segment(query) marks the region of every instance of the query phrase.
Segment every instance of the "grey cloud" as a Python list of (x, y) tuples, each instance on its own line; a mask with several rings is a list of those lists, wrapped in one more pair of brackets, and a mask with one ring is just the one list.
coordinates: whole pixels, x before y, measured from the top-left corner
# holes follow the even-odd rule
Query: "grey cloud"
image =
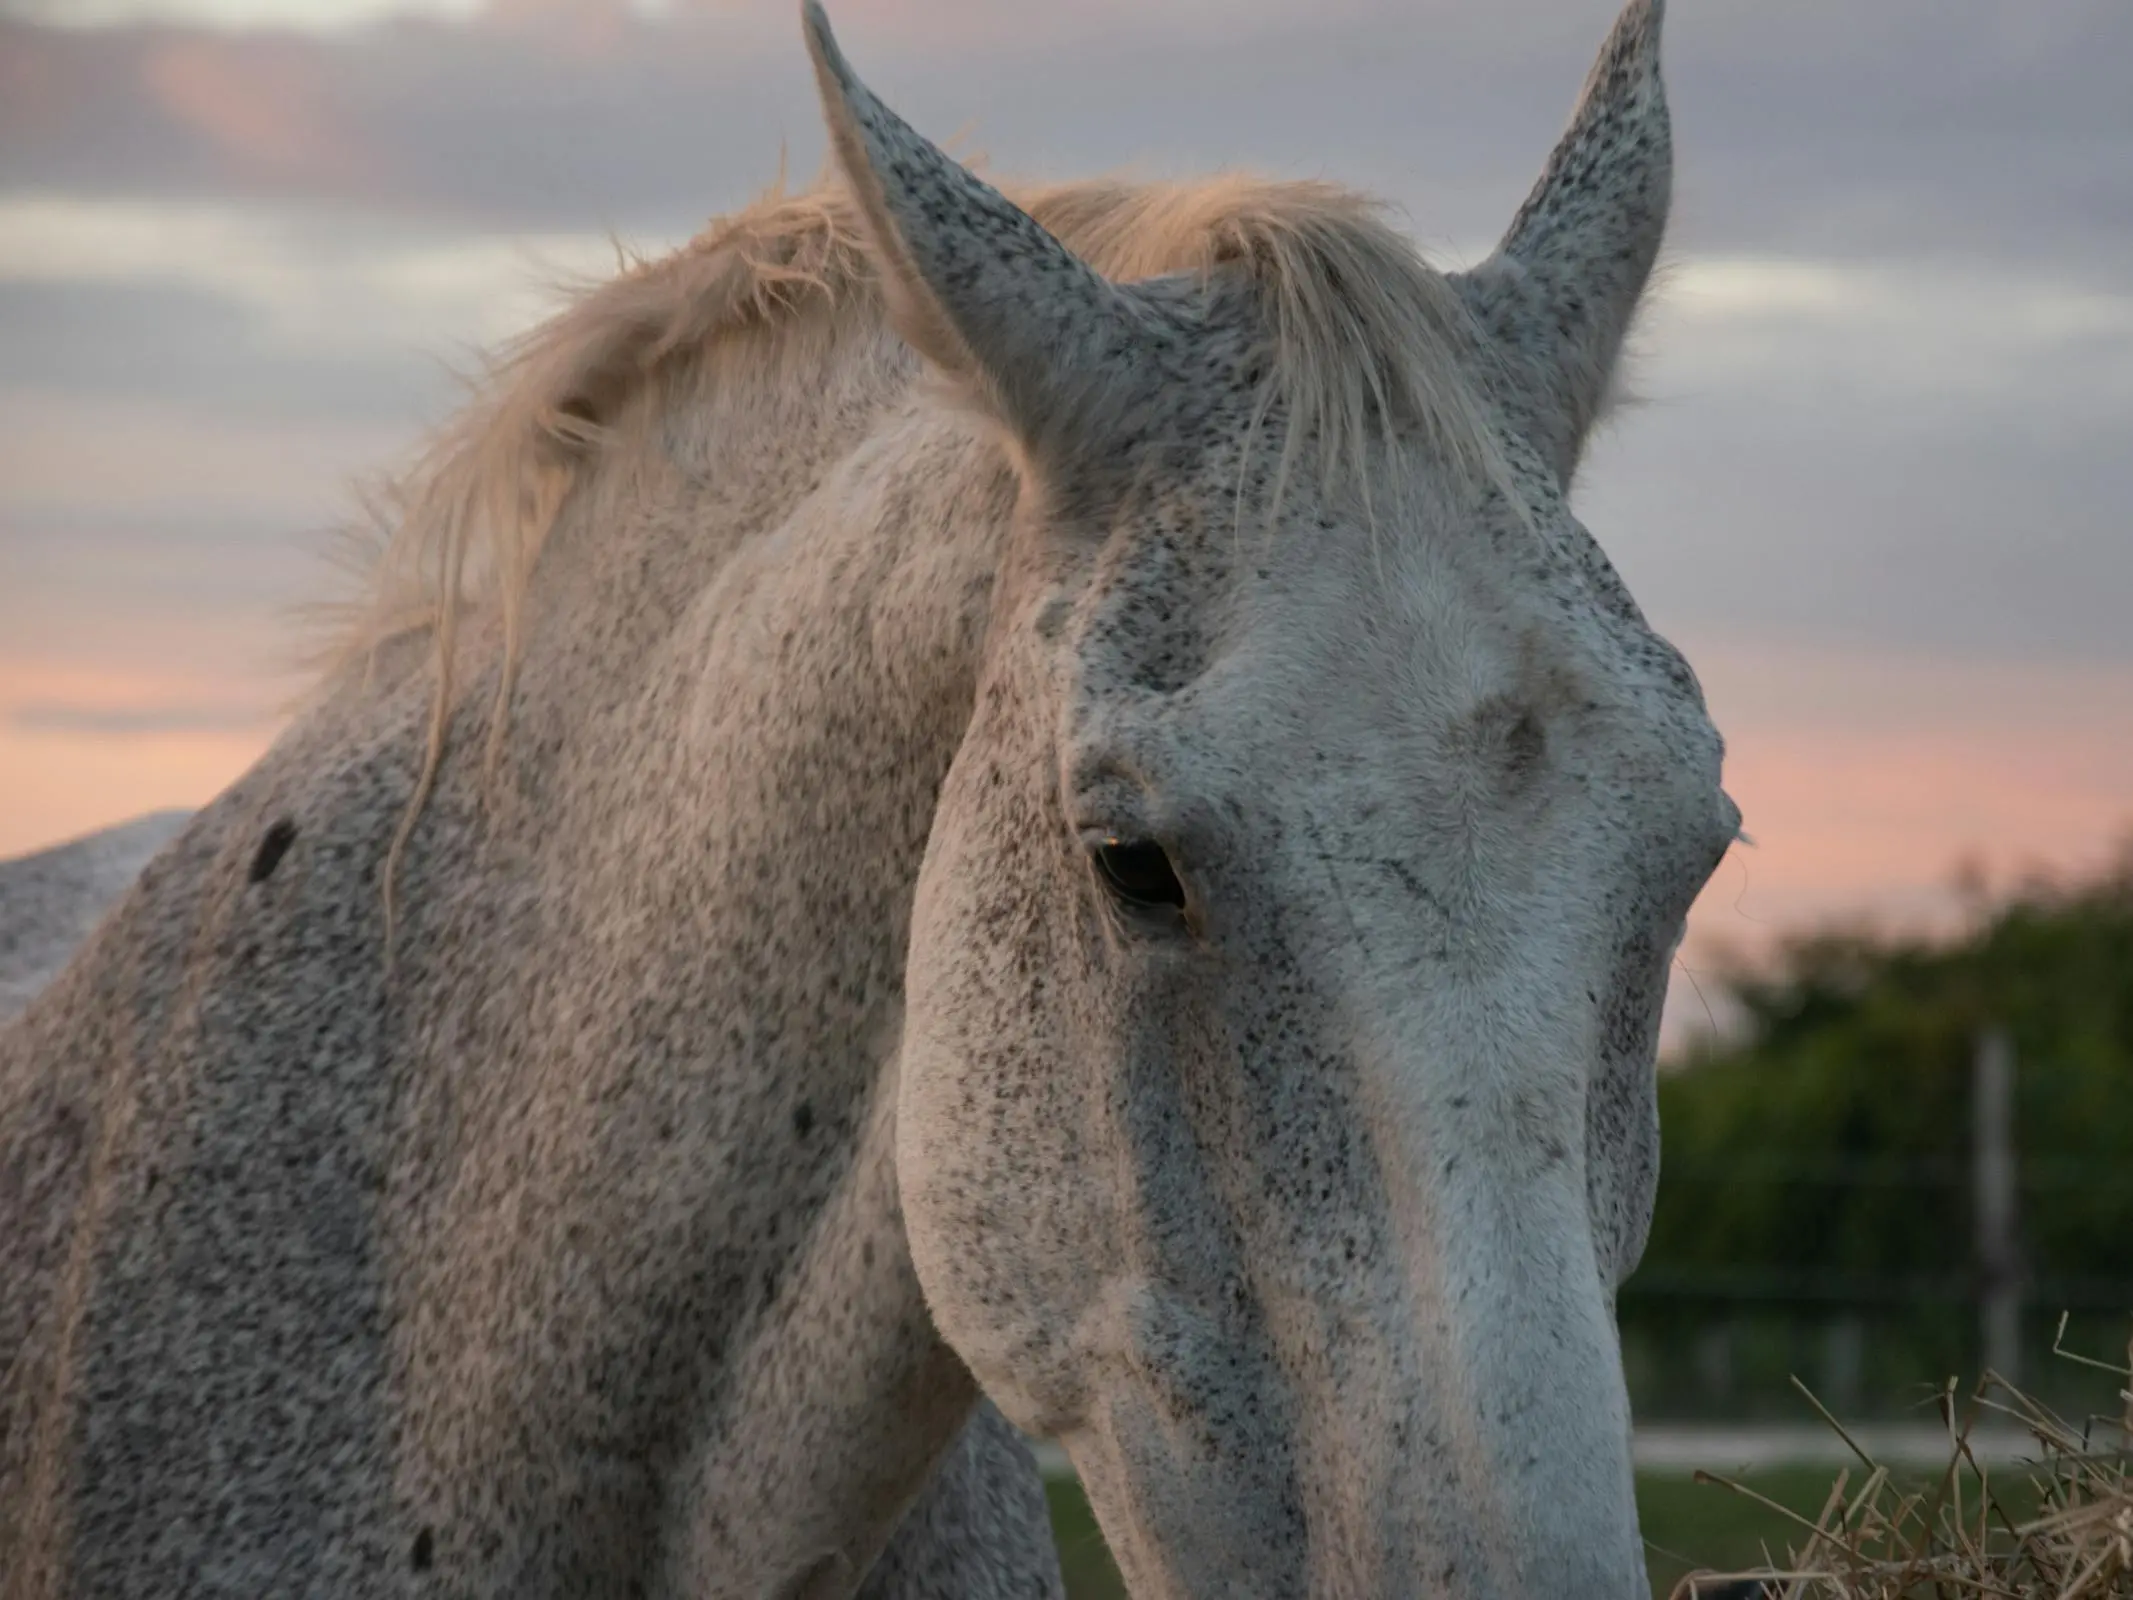
[(256, 706), (207, 704), (143, 708), (110, 708), (39, 702), (18, 706), (8, 715), (10, 723), (23, 731), (76, 733), (124, 738), (147, 733), (210, 733), (248, 731), (275, 721), (275, 711)]
[[(16, 24), (0, 30), (0, 51), (38, 92), (0, 98), (0, 183), (91, 191), (326, 196), (512, 226), (617, 226), (664, 231), (733, 202), (768, 178), (781, 137), (806, 172), (821, 148), (797, 42), (774, 30), (702, 17), (674, 22), (618, 21), (595, 49), (569, 50), (539, 33), (409, 22), (339, 36), (189, 35), (163, 29), (67, 34)], [(1675, 15), (1669, 51), (1684, 161), (1682, 244), (1849, 254), (2041, 252), (2122, 269), (2133, 213), (2133, 102), (2124, 93), (2124, 63), (2133, 57), (2133, 10), (2118, 0), (1876, 0), (1806, 0), (1780, 7), (1718, 0)], [(1612, 0), (1531, 0), (1531, 4), (1355, 5), (1307, 25), (1255, 16), (1210, 37), (1159, 6), (1095, 39), (1063, 13), (1015, 11), (1018, 25), (962, 46), (939, 24), (920, 36), (851, 24), (852, 47), (901, 106), (930, 131), (971, 127), (1006, 169), (1063, 172), (1139, 160), (1172, 169), (1236, 163), (1341, 176), (1394, 193), (1432, 238), (1487, 238), (1501, 225), (1558, 129)], [(289, 86), (240, 117), (178, 117), (172, 105), (251, 82)], [(297, 124), (301, 137), (247, 140), (271, 111)]]
[(454, 396), (451, 380), (440, 360), (383, 343), (366, 352), (327, 356), (271, 339), (258, 312), (236, 299), (193, 288), (149, 282), (0, 281), (0, 376), (11, 389), (49, 387), (79, 394), (207, 408), (236, 420), (311, 418), (388, 421), (438, 413)]
[[(813, 103), (795, 39), (698, 22), (623, 25), (595, 52), (571, 54), (535, 34), (408, 23), (333, 38), (1, 29), (0, 188), (241, 197), (384, 207), (445, 230), (602, 227), (672, 235), (761, 186), (783, 135), (802, 174), (819, 152)], [(2132, 481), (2122, 415), (2052, 391), (2050, 368), (2034, 362), (1907, 415), (1899, 395), (1775, 388), (1753, 364), (1674, 384), (1663, 361), (1650, 376), (1659, 403), (1628, 416), (1597, 457), (1581, 503), (1657, 622), (1687, 634), (1734, 630), (2029, 659), (2131, 659)], [(2133, 12), (2122, 0), (1706, 1), (1674, 7), (1669, 50), (1682, 156), (1678, 250), (1810, 254), (1835, 260), (1991, 261), (2133, 292), (2133, 99), (2124, 94)], [(1041, 12), (1022, 36), (996, 30), (967, 48), (848, 23), (845, 42), (885, 91), (930, 132), (971, 128), (1002, 169), (1059, 175), (1137, 162), (1168, 172), (1234, 165), (1344, 177), (1402, 201), (1426, 241), (1485, 241), (1505, 222), (1552, 141), (1613, 2), (1394, 4), (1387, 0), (1306, 27), (1255, 21), (1196, 37), (1151, 4), (1148, 22), (1097, 40)], [(327, 355), (264, 341), (249, 309), (186, 288), (17, 285), (0, 289), (6, 378), (249, 416), (432, 416), (450, 394), (435, 364), (404, 349)], [(204, 523), (112, 522), (1, 528), (13, 566), (50, 594), (286, 598), (313, 574), (300, 527)], [(297, 84), (279, 110), (303, 137), (248, 146), (258, 121), (209, 132), (170, 111), (172, 84)], [(1844, 327), (1808, 328), (1802, 341), (1846, 339)]]
[(1833, 394), (1817, 409), (1766, 406), (1751, 391), (1646, 407), (1623, 419), (1618, 438), (1603, 444), (1582, 488), (1579, 507), (1658, 626), (1711, 635), (1735, 633), (1941, 653), (1959, 659), (2133, 661), (2128, 605), (2133, 593), (2133, 462), (2122, 417), (2077, 417), (2024, 411), (2019, 398), (1910, 429), (1874, 400)]
[(82, 617), (182, 616), (209, 628), (252, 623), (307, 599), (328, 595), (336, 586), (329, 531), (256, 514), (212, 513), (176, 508), (166, 514), (134, 518), (86, 513), (29, 518), (0, 512), (0, 626), (18, 641), (45, 630), (53, 618), (59, 631), (78, 626)]

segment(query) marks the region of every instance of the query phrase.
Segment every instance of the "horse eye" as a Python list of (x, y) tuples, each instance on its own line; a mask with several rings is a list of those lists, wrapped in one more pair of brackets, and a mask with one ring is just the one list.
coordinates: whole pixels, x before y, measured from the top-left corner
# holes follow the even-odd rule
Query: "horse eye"
[(1139, 909), (1170, 907), (1182, 909), (1186, 902), (1185, 892), (1163, 848), (1152, 841), (1106, 839), (1094, 850), (1096, 862), (1111, 894), (1124, 905)]

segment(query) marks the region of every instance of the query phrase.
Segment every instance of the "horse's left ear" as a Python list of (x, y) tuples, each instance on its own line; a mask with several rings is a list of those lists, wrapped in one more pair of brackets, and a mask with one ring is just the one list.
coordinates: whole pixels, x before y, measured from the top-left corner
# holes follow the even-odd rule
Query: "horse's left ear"
[(1524, 380), (1517, 404), (1536, 444), (1551, 457), (1565, 485), (1575, 470), (1585, 439), (1604, 407), (1624, 341), (1661, 245), (1671, 194), (1672, 140), (1660, 65), (1663, 0), (1631, 0), (1593, 67), (1572, 120), (1538, 182), (1494, 254), (1459, 281), (1470, 304)]
[(898, 333), (932, 363), (971, 386), (1033, 454), (1044, 457), (1086, 442), (1087, 429), (1135, 390), (1142, 357), (1128, 295), (1077, 258), (1030, 216), (922, 137), (870, 92), (845, 61), (818, 0), (803, 0), (804, 26), (835, 154), (864, 216), (877, 257), (890, 316)]

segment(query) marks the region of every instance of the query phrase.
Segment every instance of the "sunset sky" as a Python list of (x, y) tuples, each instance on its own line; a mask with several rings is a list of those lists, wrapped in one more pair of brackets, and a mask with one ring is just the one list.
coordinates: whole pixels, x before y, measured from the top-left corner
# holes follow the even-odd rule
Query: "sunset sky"
[[(2114, 0), (1674, 0), (1667, 44), (1680, 159), (1670, 269), (1641, 337), (1640, 396), (1593, 453), (1578, 504), (1653, 619), (1696, 664), (1730, 748), (1727, 779), (1757, 844), (1728, 861), (1698, 911), (1691, 954), (1834, 914), (1941, 915), (1959, 857), (2009, 875), (2100, 860), (2133, 819), (2133, 94), (2133, 5)], [(0, 856), (28, 850), (155, 808), (205, 802), (273, 737), (299, 638), (284, 613), (325, 585), (317, 534), (345, 514), (350, 474), (392, 464), (454, 401), (449, 369), (541, 313), (545, 282), (612, 264), (611, 234), (640, 249), (667, 246), (822, 152), (811, 85), (789, 0), (0, 0)], [(1607, 0), (839, 0), (830, 7), (854, 62), (920, 127), (1021, 176), (1245, 167), (1342, 179), (1389, 196), (1434, 258), (1455, 265), (1482, 255), (1536, 174), (1615, 7)]]

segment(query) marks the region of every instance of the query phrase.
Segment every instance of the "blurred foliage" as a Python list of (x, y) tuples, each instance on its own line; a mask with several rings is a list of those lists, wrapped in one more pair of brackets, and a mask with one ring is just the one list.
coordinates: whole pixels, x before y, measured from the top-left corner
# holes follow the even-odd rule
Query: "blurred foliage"
[(1664, 1153), (1659, 1201), (1645, 1264), (1624, 1295), (1732, 1283), (1748, 1294), (1841, 1299), (1874, 1282), (1895, 1293), (1938, 1286), (1959, 1290), (1972, 1272), (1972, 1072), (1980, 1032), (1995, 1026), (2010, 1034), (2016, 1057), (2015, 1139), (2019, 1162), (2020, 1232), (2037, 1295), (2077, 1304), (2133, 1287), (2133, 850), (2111, 871), (2077, 886), (2035, 885), (1978, 914), (1967, 936), (1943, 940), (1829, 931), (1793, 941), (1762, 971), (1736, 970), (1723, 981), (1746, 1020), (1738, 1038), (1705, 1046), (1660, 1081)]

